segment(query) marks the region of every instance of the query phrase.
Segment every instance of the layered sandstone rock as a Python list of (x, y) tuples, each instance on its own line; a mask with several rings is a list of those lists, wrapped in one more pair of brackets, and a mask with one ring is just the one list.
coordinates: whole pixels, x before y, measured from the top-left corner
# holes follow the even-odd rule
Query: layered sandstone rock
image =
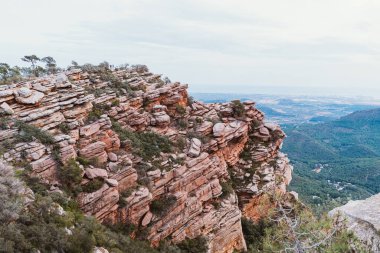
[[(55, 135), (55, 146), (59, 147), (59, 156), (62, 163), (79, 157), (97, 164), (83, 166), (83, 184), (87, 184), (96, 179), (102, 179), (103, 185), (94, 192), (80, 193), (77, 200), (84, 212), (104, 221), (131, 223), (147, 231), (147, 237), (154, 246), (164, 239), (177, 243), (184, 239), (205, 236), (209, 243), (210, 252), (230, 252), (246, 248), (241, 226), (241, 215), (254, 219), (259, 218), (253, 210), (259, 204), (262, 193), (279, 192), (285, 193), (291, 178), (292, 168), (287, 157), (279, 151), (285, 135), (277, 125), (265, 123), (263, 113), (256, 109), (253, 101), (247, 101), (240, 105), (242, 111), (236, 112), (235, 103), (207, 104), (198, 101), (189, 102), (186, 85), (178, 83), (164, 83), (158, 75), (132, 68), (92, 72), (87, 72), (77, 69), (12, 85), (0, 86), (0, 98), (1, 110), (14, 119), (28, 123)], [(59, 187), (57, 156), (52, 145), (45, 145), (36, 140), (28, 143), (20, 143), (3, 154), (3, 158), (8, 162), (27, 161), (31, 167), (32, 175), (40, 177), (45, 182)], [(154, 132), (169, 139), (173, 146), (172, 152), (161, 152), (159, 156), (139, 158), (130, 132)], [(152, 210), (152, 204), (169, 196), (175, 201), (164, 212), (158, 213)], [(18, 134), (18, 129), (12, 124), (0, 131), (0, 143)], [(223, 194), (222, 184), (235, 185), (235, 191), (229, 194)], [(127, 131), (122, 138), (115, 125)]]
[(348, 230), (353, 231), (358, 238), (368, 247), (368, 251), (375, 252), (380, 252), (380, 237), (379, 233), (380, 229), (380, 193), (367, 199), (363, 200), (350, 201), (345, 205), (336, 208), (329, 212), (329, 215), (332, 216), (340, 215), (342, 217), (338, 217), (340, 222), (346, 223)]

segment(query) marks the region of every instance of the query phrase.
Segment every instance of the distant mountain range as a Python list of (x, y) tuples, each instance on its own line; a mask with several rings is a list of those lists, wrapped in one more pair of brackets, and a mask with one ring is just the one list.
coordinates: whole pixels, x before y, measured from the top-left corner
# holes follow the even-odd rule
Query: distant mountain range
[(286, 96), (255, 94), (233, 94), (211, 93), (191, 93), (191, 95), (198, 100), (209, 103), (226, 102), (236, 99), (243, 101), (250, 100), (257, 102), (257, 108), (264, 112), (267, 120), (283, 124), (292, 124), (315, 123), (326, 122), (337, 119), (355, 111), (362, 110), (373, 109), (380, 105), (380, 101), (366, 98), (350, 98), (334, 97), (300, 96)]

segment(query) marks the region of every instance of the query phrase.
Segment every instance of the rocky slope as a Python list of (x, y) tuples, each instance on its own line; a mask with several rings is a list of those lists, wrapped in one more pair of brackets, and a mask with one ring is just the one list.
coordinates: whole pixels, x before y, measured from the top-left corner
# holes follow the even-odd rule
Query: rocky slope
[(353, 231), (358, 238), (367, 246), (369, 251), (374, 252), (380, 252), (380, 233), (379, 235), (380, 227), (380, 193), (369, 198), (364, 200), (350, 201), (346, 205), (336, 208), (328, 213), (333, 216), (339, 213), (342, 217), (342, 221), (344, 219), (349, 230)]
[[(4, 118), (6, 114), (12, 119), (32, 125), (49, 132), (55, 137), (52, 144), (44, 144), (38, 139), (17, 144), (4, 150), (2, 156), (4, 160), (15, 165), (28, 164), (32, 175), (40, 178), (51, 187), (51, 191), (59, 192), (62, 188), (62, 166), (75, 160), (81, 162), (82, 177), (81, 186), (102, 184), (91, 191), (83, 191), (75, 196), (83, 212), (105, 222), (121, 222), (135, 225), (154, 246), (164, 239), (177, 243), (185, 238), (206, 237), (210, 252), (231, 252), (235, 249), (242, 250), (246, 248), (241, 226), (242, 215), (252, 219), (260, 219), (260, 199), (263, 193), (280, 192), (284, 194), (291, 179), (292, 168), (287, 157), (279, 151), (285, 134), (277, 125), (265, 123), (263, 113), (256, 109), (254, 102), (235, 102), (219, 104), (206, 104), (192, 100), (187, 94), (187, 85), (162, 81), (160, 75), (151, 74), (144, 66), (130, 68), (114, 69), (76, 69), (11, 85), (0, 86), (0, 110)], [(4, 146), (18, 135), (23, 135), (22, 129), (12, 121), (6, 121), (0, 129), (0, 143)]]

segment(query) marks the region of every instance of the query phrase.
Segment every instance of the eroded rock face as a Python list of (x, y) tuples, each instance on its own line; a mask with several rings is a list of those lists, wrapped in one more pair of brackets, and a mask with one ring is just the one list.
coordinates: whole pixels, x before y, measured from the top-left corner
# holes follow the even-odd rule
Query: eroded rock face
[(346, 226), (349, 230), (353, 231), (358, 238), (367, 246), (369, 251), (374, 252), (380, 252), (380, 237), (379, 233), (380, 229), (380, 193), (367, 199), (363, 200), (350, 201), (345, 205), (336, 208), (329, 212), (330, 216), (342, 215), (338, 219), (342, 222), (347, 222)]
[[(38, 176), (45, 182), (59, 187), (57, 154), (63, 164), (72, 159), (81, 158), (83, 174), (82, 186), (101, 179), (102, 184), (94, 192), (80, 193), (77, 200), (84, 212), (102, 221), (131, 223), (148, 230), (147, 237), (155, 247), (163, 238), (175, 242), (203, 235), (209, 243), (209, 252), (221, 253), (247, 249), (241, 227), (241, 215), (253, 219), (259, 219), (255, 208), (260, 204), (262, 194), (275, 191), (285, 193), (291, 178), (292, 167), (287, 157), (279, 151), (285, 135), (277, 125), (265, 123), (263, 113), (256, 109), (253, 101), (246, 101), (241, 106), (244, 110), (236, 116), (232, 103), (208, 104), (188, 101), (187, 85), (176, 83), (163, 84), (160, 75), (128, 69), (109, 71), (116, 79), (129, 85), (129, 90), (115, 86), (108, 80), (102, 80), (101, 74), (84, 72), (78, 69), (13, 85), (0, 86), (0, 102), (3, 111), (7, 111), (12, 118), (23, 121), (49, 132), (55, 136), (55, 146), (59, 147), (58, 155), (51, 145), (45, 145), (36, 140), (29, 143), (20, 143), (3, 154), (3, 159), (9, 162), (25, 161), (30, 164), (33, 176)], [(172, 151), (143, 159), (136, 150), (143, 148), (133, 143), (132, 132), (153, 132), (166, 137), (172, 142)], [(0, 142), (10, 139), (19, 132), (11, 125), (0, 132)], [(171, 204), (166, 206), (167, 210), (159, 212), (152, 207), (153, 202), (159, 202), (168, 197), (172, 198)], [(223, 195), (222, 182), (232, 182), (237, 186), (231, 194)], [(120, 128), (126, 131), (120, 136)], [(153, 139), (151, 145), (156, 146)]]

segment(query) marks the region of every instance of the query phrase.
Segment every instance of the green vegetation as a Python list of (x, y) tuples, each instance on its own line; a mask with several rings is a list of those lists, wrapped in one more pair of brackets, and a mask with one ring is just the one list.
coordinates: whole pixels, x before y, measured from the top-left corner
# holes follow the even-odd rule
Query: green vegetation
[(244, 236), (245, 241), (248, 246), (250, 251), (252, 252), (256, 251), (257, 252), (263, 251), (263, 245), (266, 233), (266, 229), (271, 228), (275, 224), (269, 220), (261, 219), (256, 223), (255, 223), (248, 219), (244, 217), (243, 217), (241, 221), (242, 223), (242, 228)]
[(294, 205), (292, 208), (284, 207), (282, 203), (274, 197), (270, 197), (272, 203), (276, 204), (268, 210), (264, 208), (262, 210), (267, 217), (256, 222), (242, 218), (242, 229), (247, 245), (249, 253), (264, 252), (325, 252), (334, 253), (357, 252), (367, 252), (357, 238), (343, 227), (338, 227), (334, 226), (334, 220), (326, 216), (317, 218), (307, 209), (301, 205)]
[(82, 188), (83, 192), (90, 193), (94, 192), (100, 189), (104, 184), (104, 180), (100, 178), (96, 178), (90, 181), (86, 184), (82, 186)]
[(111, 107), (107, 105), (103, 104), (94, 104), (92, 110), (90, 111), (86, 121), (89, 123), (89, 122), (93, 122), (99, 119), (104, 113), (105, 115), (107, 111), (111, 109)]
[(245, 113), (244, 106), (240, 101), (241, 100), (233, 100), (235, 101), (231, 101), (232, 108), (233, 112), (233, 115), (236, 117), (242, 117), (244, 114)]
[(207, 244), (207, 242), (206, 238), (199, 236), (193, 239), (186, 239), (179, 243), (177, 246), (183, 253), (206, 253), (208, 249)]
[(0, 63), (0, 84), (13, 83), (21, 80), (22, 78), (21, 74), (21, 70), (18, 66), (10, 67), (10, 65), (6, 63)]
[(185, 107), (178, 104), (176, 104), (176, 112), (181, 115), (184, 115), (186, 112), (186, 108)]
[(231, 183), (227, 181), (228, 182), (221, 182), (220, 184), (222, 187), (222, 193), (221, 198), (226, 198), (232, 194), (234, 194), (234, 189), (231, 184)]
[[(95, 246), (105, 247), (111, 252), (148, 253), (159, 252), (150, 247), (147, 242), (138, 241), (130, 239), (125, 228), (121, 231), (114, 228), (109, 228), (101, 224), (92, 217), (84, 216), (75, 202), (63, 194), (55, 193), (50, 193), (46, 190), (35, 194), (35, 200), (30, 203), (27, 207), (23, 206), (23, 194), (18, 189), (23, 185), (15, 178), (9, 174), (13, 170), (8, 170), (5, 176), (3, 168), (0, 172), (0, 184), (1, 188), (6, 190), (7, 194), (7, 198), (2, 197), (2, 206), (6, 209), (0, 209), (13, 216), (4, 216), (0, 211), (0, 240), (2, 252), (35, 252), (38, 250), (42, 252), (49, 252), (88, 253), (92, 252)], [(14, 194), (8, 195), (12, 189)]]
[[(40, 58), (35, 55), (27, 55), (20, 59), (23, 61), (28, 63), (32, 66), (30, 67), (25, 67), (20, 70), (27, 76), (33, 76), (38, 77), (43, 75), (44, 74), (53, 74), (58, 72), (60, 68), (57, 68), (57, 66), (56, 62), (53, 57), (48, 56), (46, 57)], [(45, 64), (45, 67), (38, 65), (39, 62)]]
[(60, 131), (64, 134), (68, 134), (70, 132), (70, 128), (69, 128), (68, 124), (64, 123), (61, 123), (59, 126)]
[(167, 153), (172, 152), (172, 144), (170, 140), (166, 136), (162, 136), (153, 132), (135, 132), (124, 128), (117, 122), (113, 121), (112, 124), (113, 130), (118, 134), (121, 141), (130, 140), (133, 149), (132, 151), (137, 155), (141, 157), (146, 161), (150, 160), (154, 157), (159, 156), (160, 152)]
[[(283, 151), (288, 154), (295, 167), (293, 180), (289, 188), (298, 192), (302, 201), (312, 205), (314, 209), (320, 212), (330, 209), (336, 205), (341, 205), (351, 199), (362, 199), (380, 191), (380, 146), (380, 109), (353, 113), (338, 120), (321, 124), (306, 124), (298, 126), (286, 125), (283, 128), (287, 135), (283, 147)], [(319, 173), (312, 170), (316, 168), (321, 168)]]
[(176, 198), (173, 196), (164, 196), (164, 197), (154, 200), (151, 203), (150, 208), (153, 214), (160, 215), (160, 216), (165, 215), (176, 202)]
[(1, 116), (0, 119), (0, 130), (5, 130), (9, 128), (9, 124), (11, 120), (9, 117)]
[(38, 139), (41, 143), (46, 145), (50, 145), (54, 144), (54, 140), (53, 136), (46, 132), (45, 132), (38, 128), (32, 125), (30, 125), (21, 121), (17, 121), (16, 120), (15, 125), (19, 130), (19, 134), (15, 136), (16, 142), (30, 142), (34, 140), (34, 138)]
[(60, 166), (58, 170), (60, 182), (61, 182), (64, 190), (74, 195), (75, 196), (82, 191), (82, 187), (80, 185), (82, 178), (82, 170), (74, 159), (70, 159), (64, 166)]

